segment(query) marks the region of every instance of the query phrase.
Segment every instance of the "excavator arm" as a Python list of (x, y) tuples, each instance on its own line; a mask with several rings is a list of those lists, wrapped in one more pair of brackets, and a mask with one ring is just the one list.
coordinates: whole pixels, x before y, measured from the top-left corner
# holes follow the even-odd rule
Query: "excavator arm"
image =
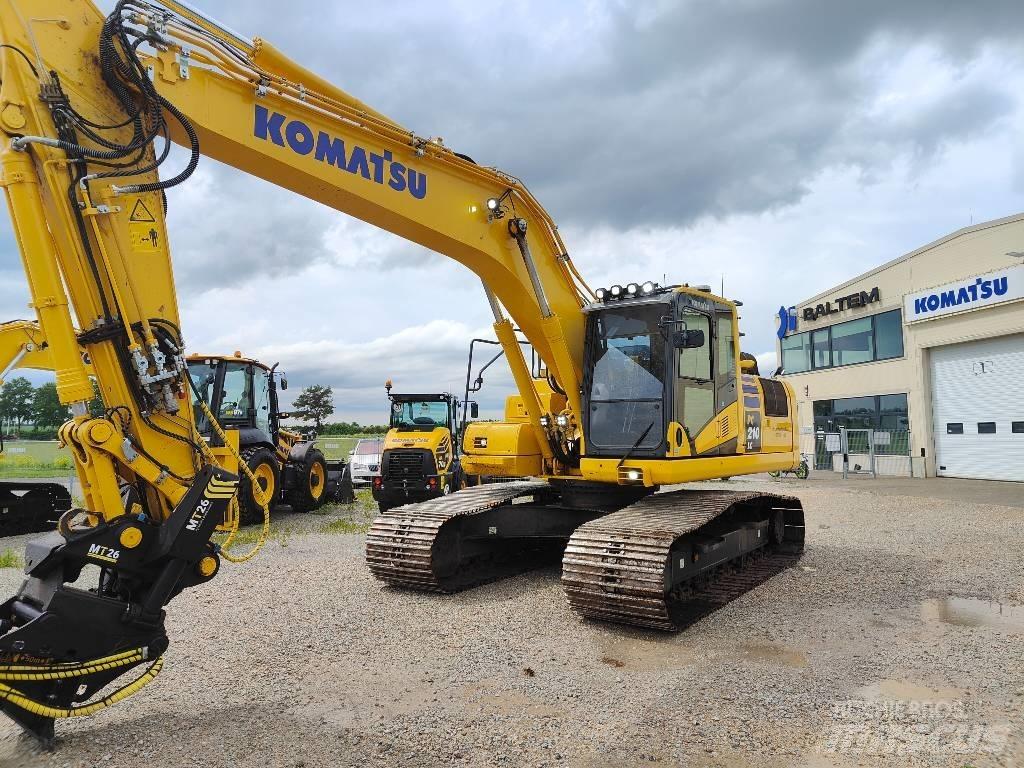
[[(540, 417), (540, 408), (512, 323), (528, 337), (578, 412), (584, 327), (582, 307), (592, 296), (576, 272), (548, 215), (519, 181), (414, 134), (290, 61), (265, 41), (244, 39), (182, 4), (124, 0), (107, 18), (88, 0), (4, 0), (0, 5), (0, 173), (34, 308), (48, 345), (59, 396), (74, 414), (59, 435), (72, 452), (84, 497), (83, 508), (66, 513), (57, 531), (28, 545), (25, 587), (0, 607), (0, 708), (45, 742), (53, 738), (53, 719), (90, 713), (132, 693), (156, 674), (167, 639), (163, 629), (163, 606), (184, 588), (213, 578), (222, 554), (210, 536), (226, 518), (238, 478), (218, 466), (195, 428), (166, 227), (166, 192), (194, 172), (200, 152), (463, 262), (480, 276), (516, 379), (532, 415), (548, 473), (573, 469), (557, 465)], [(98, 701), (83, 703), (119, 676), (147, 662), (151, 665), (135, 682)], [(86, 407), (94, 392), (81, 351), (90, 359), (107, 413), (91, 418)], [(168, 173), (165, 165), (171, 140), (188, 148), (185, 167)], [(98, 566), (91, 583), (82, 572), (86, 565)]]

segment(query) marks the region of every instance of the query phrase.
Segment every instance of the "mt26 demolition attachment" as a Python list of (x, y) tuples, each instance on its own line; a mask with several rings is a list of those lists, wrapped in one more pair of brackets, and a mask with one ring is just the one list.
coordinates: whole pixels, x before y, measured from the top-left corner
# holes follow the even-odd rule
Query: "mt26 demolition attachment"
[[(210, 538), (218, 523), (223, 520), (238, 484), (238, 477), (209, 465), (198, 472), (192, 486), (167, 520), (158, 525), (141, 515), (127, 515), (89, 527), (73, 527), (65, 516), (59, 530), (31, 541), (26, 548), (26, 580), (18, 594), (0, 607), (0, 708), (48, 748), (54, 743), (54, 719), (90, 715), (135, 693), (159, 674), (168, 642), (164, 627), (164, 606), (183, 589), (213, 579), (221, 562)], [(148, 664), (144, 672), (132, 681), (101, 699), (88, 701), (110, 683), (135, 668)]]

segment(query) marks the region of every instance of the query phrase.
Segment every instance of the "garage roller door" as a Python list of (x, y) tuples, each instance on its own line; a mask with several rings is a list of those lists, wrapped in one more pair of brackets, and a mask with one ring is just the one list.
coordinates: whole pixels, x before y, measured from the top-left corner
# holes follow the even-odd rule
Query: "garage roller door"
[(998, 480), (1024, 481), (1024, 334), (931, 349), (931, 375), (937, 474), (941, 476)]

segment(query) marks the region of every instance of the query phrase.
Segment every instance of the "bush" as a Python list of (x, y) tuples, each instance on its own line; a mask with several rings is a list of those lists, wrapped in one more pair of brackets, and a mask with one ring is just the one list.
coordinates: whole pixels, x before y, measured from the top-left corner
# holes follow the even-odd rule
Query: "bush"
[(73, 461), (69, 456), (59, 455), (51, 461), (47, 461), (30, 456), (4, 454), (0, 454), (0, 468), (15, 469), (43, 470), (54, 469), (65, 469), (69, 470), (73, 468)]

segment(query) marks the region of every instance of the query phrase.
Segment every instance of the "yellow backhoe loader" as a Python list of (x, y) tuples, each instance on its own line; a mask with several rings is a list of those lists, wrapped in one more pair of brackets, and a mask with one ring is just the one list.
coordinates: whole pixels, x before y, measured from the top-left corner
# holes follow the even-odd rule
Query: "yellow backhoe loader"
[[(785, 384), (757, 376), (741, 364), (736, 303), (690, 286), (661, 286), (642, 280), (591, 291), (579, 274), (551, 217), (518, 179), (418, 135), (288, 58), (266, 40), (246, 37), (177, 0), (120, 0), (106, 16), (88, 0), (0, 0), (0, 175), (35, 310), (53, 357), (58, 393), (74, 415), (61, 429), (83, 488), (83, 508), (66, 514), (53, 532), (27, 545), (25, 585), (0, 607), (0, 709), (44, 742), (52, 741), (54, 719), (87, 715), (127, 698), (158, 675), (166, 647), (165, 608), (178, 593), (216, 577), (223, 559), (247, 558), (211, 538), (237, 507), (238, 474), (222, 465), (195, 427), (194, 403), (220, 437), (218, 419), (188, 377), (165, 218), (165, 191), (187, 181), (204, 155), (334, 208), (454, 259), (478, 275), (525, 410), (522, 423), (472, 424), (464, 440), (466, 472), (474, 461), (534, 480), (476, 487), (381, 514), (367, 539), (367, 560), (375, 575), (393, 584), (447, 592), (498, 577), (535, 558), (563, 554), (563, 581), (572, 606), (584, 616), (674, 630), (792, 562), (803, 548), (803, 514), (798, 500), (773, 494), (658, 489), (684, 482), (792, 468), (799, 464), (793, 394)], [(550, 393), (535, 386), (513, 327), (528, 340), (546, 369)], [(92, 387), (78, 348), (88, 352), (108, 413), (89, 416)], [(167, 171), (168, 139), (186, 148), (184, 165)], [(224, 440), (246, 479), (254, 476), (229, 438)], [(134, 679), (108, 692), (107, 685), (140, 668)]]
[[(277, 366), (269, 367), (255, 359), (247, 358), (237, 352), (231, 356), (190, 355), (187, 359), (189, 372), (197, 396), (204, 401), (223, 430), (237, 432), (237, 447), (230, 451), (214, 432), (210, 419), (194, 404), (198, 431), (209, 443), (219, 465), (239, 475), (235, 450), (247, 465), (265, 497), (273, 503), (285, 503), (298, 513), (314, 511), (327, 502), (351, 503), (355, 501), (349, 469), (344, 461), (328, 461), (314, 440), (305, 439), (299, 432), (283, 427), (280, 422), (290, 416), (279, 408), (278, 389), (287, 389), (287, 379), (276, 373)], [(253, 482), (245, 475), (241, 481), (238, 494), (241, 522), (252, 524), (261, 521), (263, 512), (259, 497), (253, 491)]]

